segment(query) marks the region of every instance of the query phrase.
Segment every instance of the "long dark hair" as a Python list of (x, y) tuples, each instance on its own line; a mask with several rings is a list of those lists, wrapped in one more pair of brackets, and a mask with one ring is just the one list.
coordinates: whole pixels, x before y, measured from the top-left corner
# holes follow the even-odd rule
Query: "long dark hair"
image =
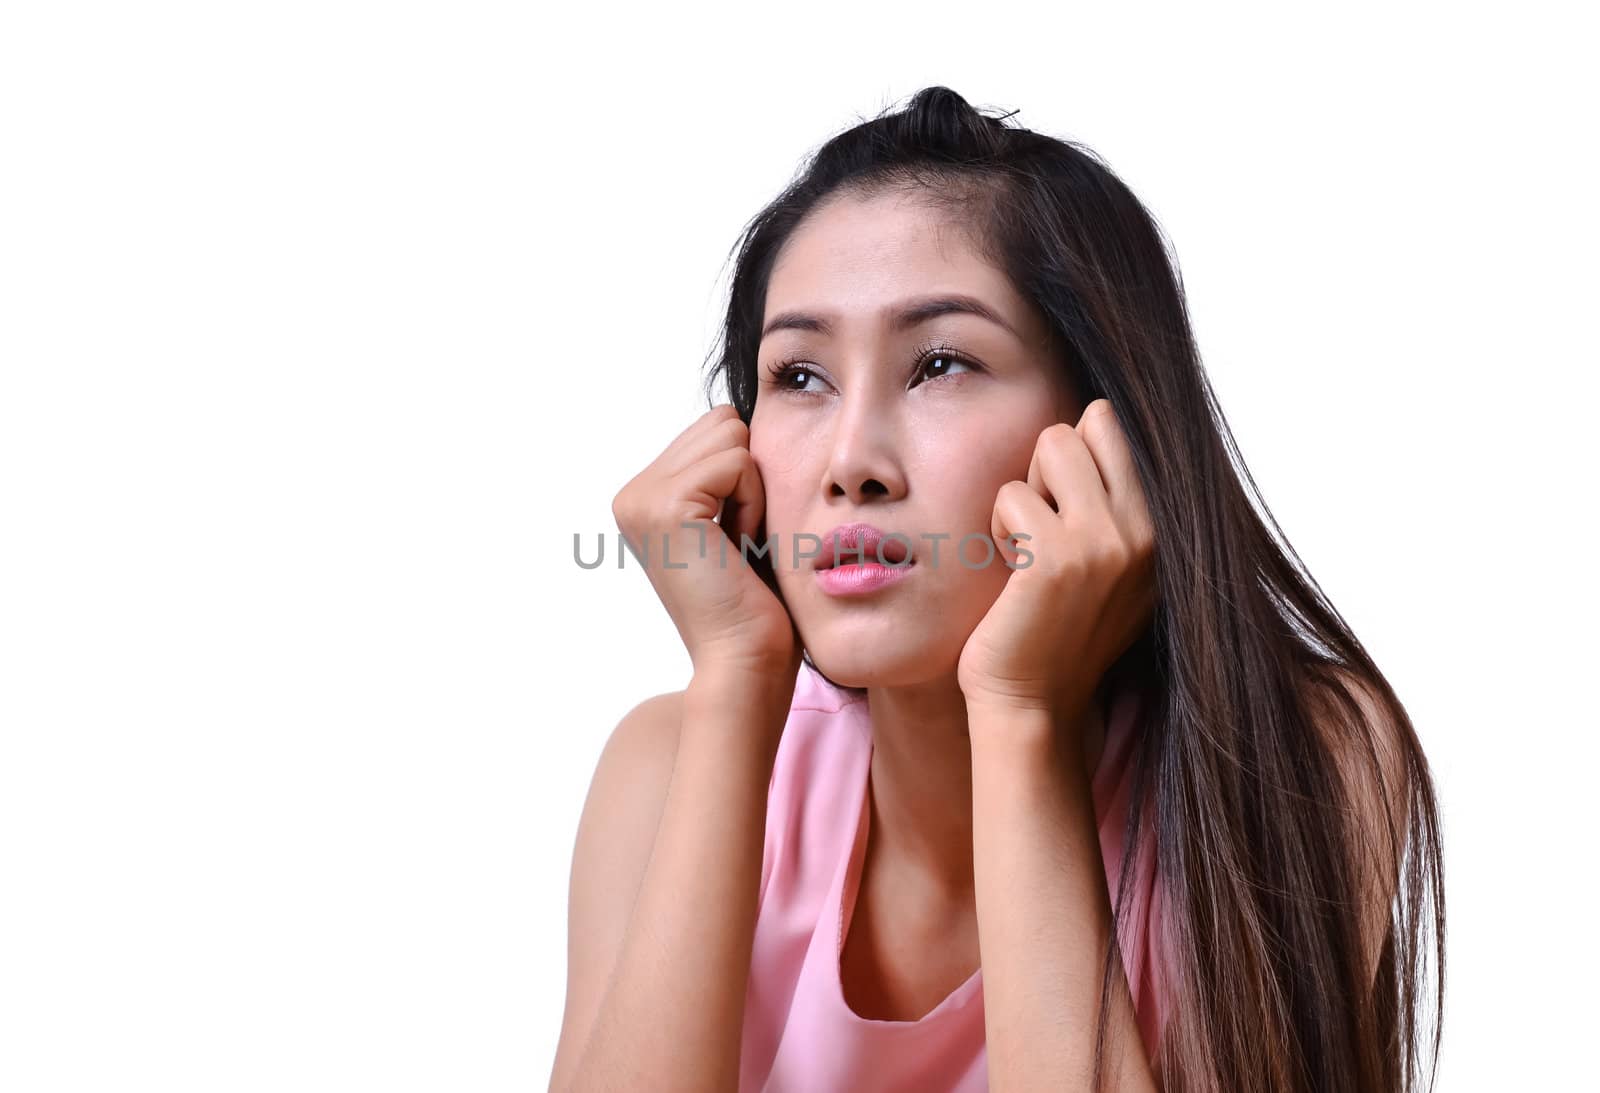
[[(1111, 668), (1102, 686), (1134, 686), (1143, 699), (1134, 770), (1135, 799), (1149, 804), (1129, 809), (1120, 893), (1127, 894), (1135, 847), (1152, 837), (1167, 907), (1162, 972), (1174, 991), (1154, 1068), (1167, 1091), (1410, 1090), (1436, 1073), (1444, 988), (1444, 904), (1438, 809), (1428, 766), (1410, 719), (1388, 682), (1287, 542), (1244, 464), (1200, 361), (1176, 264), (1159, 225), (1124, 183), (1088, 148), (980, 112), (947, 87), (918, 91), (904, 109), (863, 121), (823, 143), (784, 191), (741, 232), (724, 329), (705, 383), (709, 401), (719, 380), (747, 425), (756, 400), (758, 344), (770, 271), (790, 232), (825, 198), (908, 188), (958, 216), (977, 247), (1047, 319), (1082, 401), (1108, 398), (1130, 443), (1154, 520), (1160, 602), (1151, 625)], [(1095, 1057), (1096, 1088), (1102, 1079), (1117, 930), (1105, 959)], [(1368, 878), (1387, 874), (1389, 900), (1385, 921), (1362, 928)], [(1419, 995), (1428, 986), (1436, 999), (1430, 1042), (1419, 1016)], [(1375, 927), (1384, 931), (1374, 979), (1365, 965)]]

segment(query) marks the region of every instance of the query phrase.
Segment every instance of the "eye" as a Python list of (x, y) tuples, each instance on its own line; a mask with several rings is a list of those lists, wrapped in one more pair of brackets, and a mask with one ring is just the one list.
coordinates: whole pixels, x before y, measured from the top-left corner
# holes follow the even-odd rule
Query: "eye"
[[(981, 366), (943, 345), (936, 344), (923, 348), (916, 356), (915, 376), (935, 380), (960, 376), (960, 368), (979, 373), (983, 370)], [(820, 373), (807, 366), (808, 362), (802, 357), (792, 357), (777, 362), (766, 369), (770, 381), (778, 392), (802, 395), (818, 394), (820, 390), (809, 386), (809, 380), (821, 379)]]
[(924, 351), (919, 360), (917, 374), (932, 379), (937, 379), (960, 374), (951, 370), (962, 367), (977, 372), (980, 368), (974, 363), (948, 349), (941, 346), (934, 346)]
[[(769, 375), (775, 387), (780, 391), (801, 394), (814, 393), (805, 387), (805, 382), (816, 374), (797, 360), (786, 360), (776, 364), (769, 369)], [(794, 377), (800, 377), (798, 386)]]

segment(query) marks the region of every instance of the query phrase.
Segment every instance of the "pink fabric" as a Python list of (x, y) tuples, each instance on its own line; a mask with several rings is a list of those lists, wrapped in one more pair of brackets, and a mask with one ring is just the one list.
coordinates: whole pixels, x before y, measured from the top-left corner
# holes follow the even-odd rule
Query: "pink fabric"
[[(770, 784), (758, 912), (742, 1042), (740, 1093), (807, 1093), (811, 1091), (866, 1093), (971, 1093), (988, 1089), (981, 968), (918, 1021), (862, 1019), (845, 1002), (839, 971), (840, 952), (854, 904), (870, 818), (867, 794), (872, 739), (866, 699), (850, 699), (802, 663)], [(1154, 951), (1162, 916), (1161, 890), (1155, 882), (1153, 851), (1147, 849), (1135, 866), (1129, 918), (1119, 936), (1124, 965), (1146, 1049), (1152, 1053), (1165, 1020), (1163, 973)], [(1103, 753), (1091, 782), (1103, 859), (1114, 901), (1122, 852), (1122, 825), (1127, 814), (1136, 695), (1124, 692), (1113, 700)]]

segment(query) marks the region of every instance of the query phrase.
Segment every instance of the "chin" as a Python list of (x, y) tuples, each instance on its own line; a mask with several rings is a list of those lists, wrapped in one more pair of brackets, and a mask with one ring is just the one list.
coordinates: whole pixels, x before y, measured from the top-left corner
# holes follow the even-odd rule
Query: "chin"
[(848, 635), (834, 634), (820, 636), (814, 641), (802, 631), (802, 638), (811, 660), (828, 679), (843, 687), (860, 688), (875, 686), (909, 686), (955, 675), (959, 660), (960, 644), (951, 649), (934, 647), (927, 642), (908, 639), (904, 642), (851, 640)]

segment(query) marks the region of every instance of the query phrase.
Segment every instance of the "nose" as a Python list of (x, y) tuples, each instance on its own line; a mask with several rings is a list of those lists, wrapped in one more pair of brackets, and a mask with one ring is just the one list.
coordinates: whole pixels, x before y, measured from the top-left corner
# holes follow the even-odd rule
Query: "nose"
[(856, 504), (899, 499), (906, 493), (906, 480), (901, 462), (896, 421), (881, 403), (862, 397), (846, 401), (835, 417), (829, 459), (824, 472), (823, 491), (830, 498), (842, 497)]

